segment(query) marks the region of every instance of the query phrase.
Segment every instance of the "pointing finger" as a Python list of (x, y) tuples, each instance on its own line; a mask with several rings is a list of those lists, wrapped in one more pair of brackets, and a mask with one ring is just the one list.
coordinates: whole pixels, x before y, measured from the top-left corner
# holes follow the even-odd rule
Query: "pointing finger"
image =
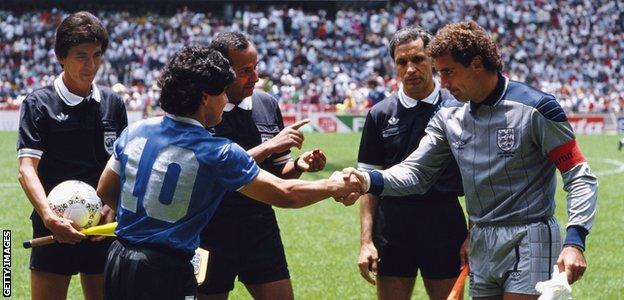
[(303, 126), (304, 125), (310, 122), (310, 119), (305, 119), (300, 121), (298, 121), (288, 127), (290, 127), (296, 130)]

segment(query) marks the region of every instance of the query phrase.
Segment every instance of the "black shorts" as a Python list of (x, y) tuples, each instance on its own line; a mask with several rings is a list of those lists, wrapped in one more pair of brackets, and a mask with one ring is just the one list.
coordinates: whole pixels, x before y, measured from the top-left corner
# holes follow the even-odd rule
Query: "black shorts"
[(459, 274), (460, 261), (459, 251), (467, 233), (465, 217), (459, 202), (455, 199), (440, 200), (432, 199), (429, 201), (421, 201), (407, 204), (381, 200), (376, 211), (374, 225), (374, 243), (378, 250), (379, 255), (378, 274), (383, 276), (404, 277), (416, 277), (419, 269), (423, 278), (435, 280), (454, 278)]
[(206, 281), (199, 288), (199, 292), (203, 294), (213, 294), (224, 293), (232, 290), (234, 286), (234, 281), (237, 275), (240, 281), (247, 285), (262, 284), (290, 278), (279, 229), (273, 210), (241, 218), (235, 218), (223, 216), (215, 216), (202, 233), (201, 247), (210, 251)]
[(186, 254), (181, 254), (148, 245), (134, 245), (117, 240), (112, 244), (108, 253), (104, 275), (104, 299), (118, 300), (129, 299), (185, 299), (189, 296), (195, 297), (197, 292), (197, 284), (191, 263), (192, 253)]
[[(32, 248), (30, 259), (30, 269), (34, 271), (46, 272), (63, 275), (74, 275), (79, 273), (88, 274), (99, 274), (103, 273), (108, 248), (114, 240), (113, 238), (107, 238), (102, 241), (93, 242), (88, 238), (76, 244), (56, 243)], [(31, 219), (33, 231), (33, 238), (51, 235), (52, 233), (44, 225), (42, 220), (38, 214), (33, 212)]]

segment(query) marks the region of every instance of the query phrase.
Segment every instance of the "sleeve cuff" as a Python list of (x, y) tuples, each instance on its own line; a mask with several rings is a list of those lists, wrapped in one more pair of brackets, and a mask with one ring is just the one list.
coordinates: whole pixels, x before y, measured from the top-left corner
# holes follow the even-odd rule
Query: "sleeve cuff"
[(384, 185), (383, 176), (381, 172), (377, 171), (370, 171), (366, 173), (370, 176), (369, 177), (368, 183), (369, 183), (368, 193), (372, 194), (376, 196), (380, 196), (383, 190)]
[(575, 226), (569, 226), (566, 231), (566, 237), (564, 242), (564, 246), (575, 246), (581, 248), (584, 252), (585, 248), (585, 241), (587, 234), (588, 236), (588, 232), (584, 227), (573, 225)]
[(379, 170), (383, 169), (383, 166), (381, 165), (365, 164), (367, 163), (358, 162), (357, 168), (361, 171), (366, 171)]
[(43, 152), (44, 151), (36, 149), (28, 148), (22, 148), (18, 150), (18, 158), (26, 157), (30, 157), (37, 158), (41, 159)]
[(107, 167), (112, 170), (112, 171), (118, 175), (120, 175), (121, 171), (121, 166), (119, 161), (113, 156), (112, 155), (109, 159), (109, 160), (107, 163)]
[(291, 154), (289, 153), (286, 154), (280, 157), (274, 159), (273, 161), (273, 165), (282, 165), (287, 163), (292, 160)]

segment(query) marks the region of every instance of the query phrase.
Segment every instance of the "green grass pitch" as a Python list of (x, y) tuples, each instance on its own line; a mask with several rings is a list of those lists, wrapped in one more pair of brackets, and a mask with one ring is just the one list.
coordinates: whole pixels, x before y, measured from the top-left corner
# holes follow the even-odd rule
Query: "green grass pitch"
[[(276, 209), (291, 273), (295, 295), (299, 299), (375, 299), (375, 289), (360, 277), (356, 264), (359, 251), (359, 209), (357, 204), (347, 208), (330, 199), (310, 207), (298, 210)], [(574, 299), (622, 299), (624, 295), (624, 229), (624, 189), (619, 185), (624, 183), (624, 152), (618, 152), (616, 146), (618, 137), (611, 135), (578, 137), (582, 148), (595, 173), (599, 176), (599, 199), (597, 216), (593, 231), (588, 238), (587, 258), (589, 267), (582, 280), (573, 286)], [(28, 217), (32, 208), (17, 182), (17, 163), (15, 146), (16, 132), (0, 132), (0, 229), (12, 229), (12, 296), (16, 299), (30, 299), (28, 262), (29, 250), (22, 249), (21, 242), (32, 235)], [(327, 171), (303, 175), (304, 180), (328, 177), (331, 171), (355, 165), (359, 143), (359, 134), (329, 134), (307, 133), (303, 151), (320, 146), (328, 156)], [(562, 224), (566, 223), (564, 192), (559, 181), (557, 196), (557, 216)], [(249, 295), (242, 284), (237, 281), (235, 289), (230, 295), (230, 299), (250, 299)], [(82, 299), (78, 278), (74, 277), (70, 286), (69, 299)], [(422, 284), (418, 279), (412, 299), (427, 299)]]

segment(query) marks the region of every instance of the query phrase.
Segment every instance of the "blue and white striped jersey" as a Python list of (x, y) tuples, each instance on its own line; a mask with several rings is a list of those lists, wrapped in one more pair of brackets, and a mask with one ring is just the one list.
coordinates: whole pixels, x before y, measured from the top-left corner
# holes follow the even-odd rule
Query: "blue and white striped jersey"
[(383, 171), (370, 172), (370, 193), (385, 195), (405, 195), (415, 193), (424, 193), (436, 180), (450, 160), (455, 157), (461, 172), (470, 220), (475, 223), (524, 223), (553, 216), (555, 207), (554, 197), (556, 188), (555, 167), (561, 172), (567, 197), (569, 219), (567, 244), (573, 244), (584, 247), (584, 240), (593, 223), (597, 198), (597, 182), (575, 141), (574, 134), (564, 112), (554, 97), (522, 83), (508, 80), (500, 75), (498, 97), (481, 105), (455, 101), (445, 104), (432, 119), (417, 150), (401, 163)]
[(199, 234), (212, 217), (225, 192), (237, 190), (254, 179), (259, 174), (259, 168), (255, 162), (241, 147), (227, 139), (215, 137), (211, 134), (196, 120), (168, 115), (164, 117), (148, 119), (130, 125), (115, 143), (114, 150), (114, 160), (109, 166), (120, 175), (122, 188), (117, 211), (118, 226), (115, 233), (133, 244), (147, 243), (164, 245), (189, 252), (194, 251), (199, 245)]

